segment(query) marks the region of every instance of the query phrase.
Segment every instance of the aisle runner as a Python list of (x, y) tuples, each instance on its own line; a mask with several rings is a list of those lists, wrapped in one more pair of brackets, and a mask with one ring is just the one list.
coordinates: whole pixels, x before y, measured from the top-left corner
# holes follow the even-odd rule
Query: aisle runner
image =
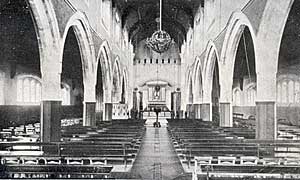
[(163, 179), (164, 180), (169, 180), (173, 179), (183, 173), (183, 169), (176, 154), (170, 141), (166, 127), (155, 128), (148, 126), (146, 130), (146, 133), (141, 147), (140, 152), (132, 168), (132, 173), (138, 174), (144, 179), (159, 180)]

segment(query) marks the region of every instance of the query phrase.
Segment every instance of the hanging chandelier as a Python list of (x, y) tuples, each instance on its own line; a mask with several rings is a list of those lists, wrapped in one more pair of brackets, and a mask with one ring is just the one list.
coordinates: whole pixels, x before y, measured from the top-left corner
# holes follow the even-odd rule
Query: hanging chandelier
[(167, 32), (162, 30), (162, 0), (160, 0), (160, 11), (159, 26), (159, 30), (155, 31), (152, 35), (151, 37), (146, 39), (146, 44), (153, 50), (159, 53), (162, 53), (168, 50), (170, 46), (171, 42), (172, 41), (170, 36)]

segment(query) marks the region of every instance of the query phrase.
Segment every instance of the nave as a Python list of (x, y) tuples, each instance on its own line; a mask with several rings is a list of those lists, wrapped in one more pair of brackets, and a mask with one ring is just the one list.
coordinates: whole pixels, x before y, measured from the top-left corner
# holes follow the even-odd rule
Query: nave
[(40, 123), (30, 124), (25, 126), (9, 127), (1, 130), (1, 178), (73, 178), (148, 179), (164, 180), (173, 179), (200, 179), (226, 179), (230, 180), (239, 179), (300, 179), (300, 160), (299, 156), (300, 150), (300, 127), (290, 125), (283, 122), (279, 124), (278, 140), (255, 140), (255, 132), (248, 120), (244, 120), (243, 126), (228, 128), (218, 127), (209, 122), (198, 119), (168, 119), (158, 118), (162, 123), (162, 127), (153, 127), (153, 120), (115, 120), (111, 122), (104, 122), (96, 127), (83, 127), (81, 119), (71, 119), (62, 121), (62, 141), (55, 143), (46, 143), (38, 142)]
[(141, 145), (141, 149), (134, 164), (132, 169), (132, 173), (136, 173), (140, 174), (142, 179), (160, 179), (171, 180), (184, 173), (184, 171), (176, 154), (173, 148), (173, 145), (169, 138), (169, 136), (166, 125), (159, 128), (151, 127), (152, 124), (147, 123), (150, 124), (146, 126), (146, 131), (145, 136)]
[[(8, 178), (105, 178), (128, 179), (299, 179), (300, 71), (300, 0), (294, 0), (41, 0), (0, 0), (0, 85), (1, 177)], [(150, 120), (155, 120), (158, 115), (159, 120), (153, 128)]]

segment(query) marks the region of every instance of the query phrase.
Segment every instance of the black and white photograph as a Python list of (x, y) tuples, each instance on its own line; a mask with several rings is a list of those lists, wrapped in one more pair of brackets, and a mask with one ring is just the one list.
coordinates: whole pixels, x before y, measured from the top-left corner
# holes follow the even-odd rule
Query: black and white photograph
[(124, 180), (300, 180), (300, 0), (0, 0), (0, 179), (101, 179)]

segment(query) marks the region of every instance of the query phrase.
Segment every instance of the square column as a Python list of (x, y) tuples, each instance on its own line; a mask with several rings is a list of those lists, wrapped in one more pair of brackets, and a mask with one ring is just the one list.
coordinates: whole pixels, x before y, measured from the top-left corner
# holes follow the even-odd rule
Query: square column
[(231, 103), (227, 102), (224, 102), (220, 103), (220, 126), (223, 127), (232, 127), (233, 125), (232, 114), (232, 110)]
[(195, 119), (201, 119), (201, 104), (194, 104), (194, 115)]
[(171, 92), (171, 111), (174, 112), (175, 110), (175, 106), (174, 102), (175, 102), (174, 92)]
[(111, 121), (112, 120), (112, 116), (113, 104), (111, 103), (105, 103), (104, 112), (104, 119), (102, 120), (107, 121)]
[(133, 96), (132, 97), (133, 101), (133, 105), (132, 109), (136, 111), (137, 109), (138, 111), (138, 101), (137, 97), (138, 99), (137, 95), (137, 91), (133, 91)]
[(172, 103), (173, 107), (172, 111), (174, 112), (174, 118), (178, 118), (183, 117), (183, 112), (181, 112), (181, 92), (180, 92), (176, 91), (178, 92), (173, 92), (172, 95), (172, 99), (173, 99)]
[(186, 111), (187, 117), (186, 118), (190, 119), (194, 119), (193, 104), (187, 104), (186, 107)]
[(44, 142), (60, 142), (61, 134), (61, 116), (60, 112), (61, 108), (61, 101), (42, 101), (41, 107), (41, 141)]
[(138, 109), (139, 111), (143, 111), (143, 92), (139, 91), (138, 94), (139, 92), (138, 103)]
[(256, 139), (271, 140), (273, 140), (277, 138), (277, 130), (276, 111), (276, 106), (275, 102), (269, 101), (265, 101), (267, 102), (256, 102)]
[(137, 90), (135, 90), (133, 91), (132, 100), (132, 108), (130, 112), (132, 120), (133, 119), (137, 119), (138, 117), (137, 118), (138, 114), (138, 101)]
[(86, 126), (96, 126), (96, 102), (84, 102), (84, 118), (83, 125)]
[(211, 103), (202, 103), (204, 104), (200, 104), (200, 111), (201, 113), (200, 118), (204, 121), (212, 121), (212, 108)]

